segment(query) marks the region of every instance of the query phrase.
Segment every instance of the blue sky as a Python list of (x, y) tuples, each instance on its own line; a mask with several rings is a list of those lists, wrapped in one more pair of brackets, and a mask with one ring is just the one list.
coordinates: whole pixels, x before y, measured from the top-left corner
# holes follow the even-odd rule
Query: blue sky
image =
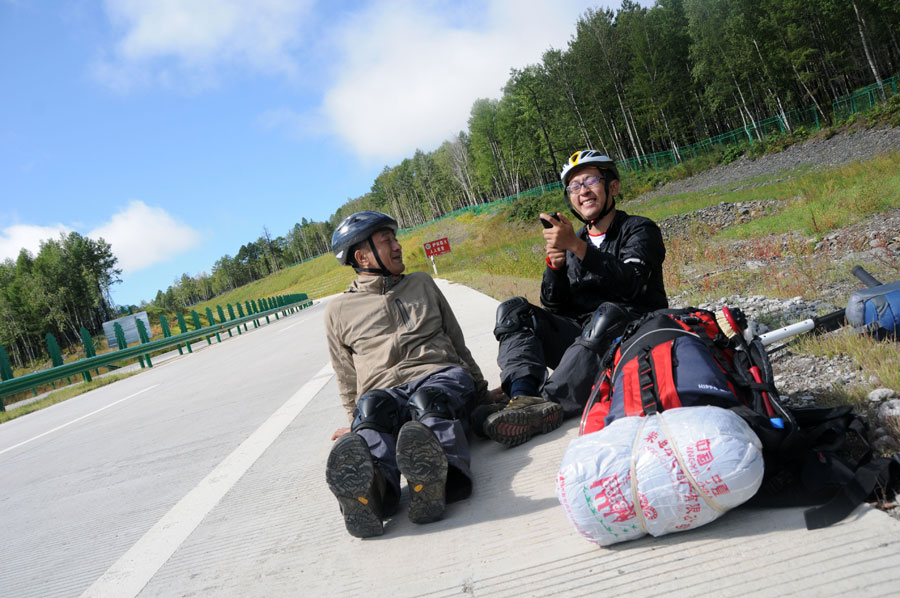
[(302, 219), (326, 220), (343, 202), (368, 192), (376, 175), (421, 148), (428, 152), (465, 127), (472, 103), (479, 97), (499, 97), (510, 69), (538, 62), (546, 48), (564, 48), (581, 13), (588, 7), (620, 4), (568, 0), (400, 1), (318, 2), (314, 0), (160, 0), (52, 1), (0, 0), (0, 259), (14, 258), (23, 246), (36, 254), (40, 241), (70, 230), (109, 241), (124, 273), (112, 296), (120, 305), (150, 300), (184, 273), (210, 272), (213, 261), (262, 235), (264, 225), (277, 237)]

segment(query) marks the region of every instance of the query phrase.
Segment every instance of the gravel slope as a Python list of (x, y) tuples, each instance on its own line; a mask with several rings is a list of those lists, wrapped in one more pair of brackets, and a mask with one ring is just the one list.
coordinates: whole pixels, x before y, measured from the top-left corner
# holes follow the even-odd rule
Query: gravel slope
[(807, 166), (817, 169), (826, 169), (856, 160), (865, 160), (881, 154), (900, 150), (900, 128), (878, 128), (838, 134), (828, 139), (813, 139), (799, 145), (792, 146), (778, 153), (764, 155), (756, 159), (750, 159), (744, 156), (727, 165), (721, 165), (695, 175), (687, 179), (670, 182), (655, 190), (637, 197), (638, 202), (652, 198), (700, 190), (722, 185), (727, 185), (767, 175), (789, 171), (798, 167)]

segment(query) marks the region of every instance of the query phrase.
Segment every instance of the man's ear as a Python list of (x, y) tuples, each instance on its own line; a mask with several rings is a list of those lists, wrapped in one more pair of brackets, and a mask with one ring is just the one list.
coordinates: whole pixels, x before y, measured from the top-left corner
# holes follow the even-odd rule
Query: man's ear
[(617, 179), (613, 179), (615, 180), (610, 181), (609, 190), (611, 196), (615, 196), (618, 194), (619, 190), (619, 180)]
[(370, 267), (370, 252), (364, 249), (359, 249), (354, 252), (354, 258), (357, 264), (362, 268), (366, 268)]

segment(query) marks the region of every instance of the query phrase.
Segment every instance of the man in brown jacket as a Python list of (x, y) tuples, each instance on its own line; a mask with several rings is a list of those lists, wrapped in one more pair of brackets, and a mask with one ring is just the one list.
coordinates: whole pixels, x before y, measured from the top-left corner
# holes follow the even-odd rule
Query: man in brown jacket
[(400, 497), (400, 474), (406, 477), (410, 495), (409, 520), (419, 524), (441, 519), (446, 503), (469, 497), (472, 487), (469, 447), (466, 438), (468, 416), (477, 398), (488, 386), (465, 344), (463, 334), (447, 301), (427, 273), (403, 274), (402, 248), (396, 239), (397, 221), (384, 213), (367, 211), (351, 215), (338, 226), (332, 238), (332, 249), (341, 264), (351, 266), (360, 274), (347, 291), (329, 303), (326, 313), (326, 335), (339, 392), (351, 425), (337, 430), (331, 439), (338, 438), (329, 455), (326, 468), (326, 483), (339, 502), (348, 532), (357, 538), (383, 534), (383, 519), (396, 510)]

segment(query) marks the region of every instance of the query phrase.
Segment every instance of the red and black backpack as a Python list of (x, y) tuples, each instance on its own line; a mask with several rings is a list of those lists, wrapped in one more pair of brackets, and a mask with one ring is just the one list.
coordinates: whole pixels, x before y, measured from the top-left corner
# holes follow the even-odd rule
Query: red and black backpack
[[(716, 313), (696, 308), (654, 311), (629, 324), (621, 337), (614, 342), (605, 356), (600, 376), (593, 387), (582, 416), (579, 435), (598, 432), (620, 417), (648, 415), (679, 407), (710, 405), (731, 409), (743, 418), (762, 441), (766, 470), (762, 487), (751, 502), (759, 506), (781, 506), (822, 505), (804, 512), (808, 529), (823, 527), (844, 519), (863, 500), (881, 500), (900, 485), (900, 453), (888, 458), (876, 458), (868, 445), (865, 421), (848, 406), (830, 408), (814, 407), (791, 408), (783, 404), (775, 387), (773, 373), (766, 349), (758, 338), (745, 339), (746, 317), (738, 310), (725, 308)], [(848, 454), (846, 439), (852, 433), (863, 447), (861, 456)]]
[(766, 414), (776, 422), (788, 416), (780, 404), (766, 352), (758, 341), (746, 342), (740, 333), (747, 323), (740, 311), (724, 309), (719, 315), (697, 308), (655, 311), (630, 324), (606, 355), (602, 374), (593, 388), (582, 417), (580, 435), (598, 431), (620, 417), (650, 414), (678, 407), (710, 405), (726, 408), (744, 406)]

